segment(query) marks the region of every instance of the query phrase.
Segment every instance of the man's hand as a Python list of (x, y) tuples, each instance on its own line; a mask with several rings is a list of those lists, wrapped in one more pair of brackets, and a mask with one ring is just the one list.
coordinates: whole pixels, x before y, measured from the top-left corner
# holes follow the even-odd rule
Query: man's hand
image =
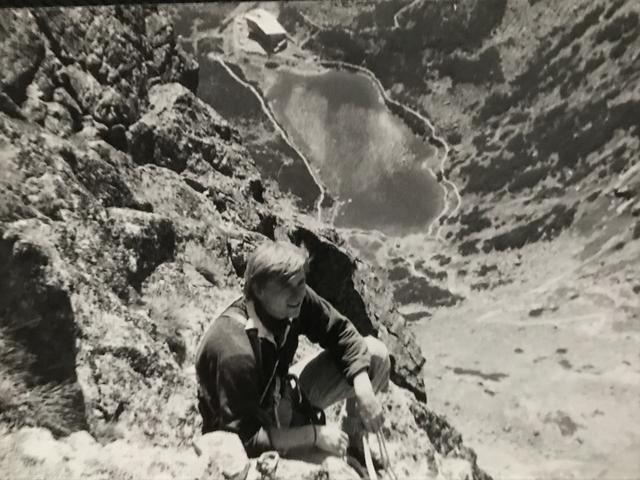
[(368, 432), (377, 432), (382, 426), (384, 422), (383, 410), (380, 403), (373, 390), (368, 374), (364, 371), (356, 375), (353, 380), (353, 384), (355, 393), (359, 408), (359, 412), (365, 428)]
[(321, 449), (329, 453), (339, 456), (345, 455), (349, 442), (347, 434), (338, 427), (336, 426), (327, 425), (323, 426), (316, 426), (317, 434), (316, 446)]

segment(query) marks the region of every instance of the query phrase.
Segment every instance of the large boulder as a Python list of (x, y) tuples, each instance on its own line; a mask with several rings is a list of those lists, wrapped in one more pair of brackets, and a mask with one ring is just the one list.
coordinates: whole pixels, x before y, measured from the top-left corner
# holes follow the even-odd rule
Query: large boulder
[(194, 448), (197, 454), (215, 463), (222, 473), (225, 478), (231, 480), (244, 480), (247, 476), (250, 467), (250, 463), (242, 443), (237, 435), (232, 433), (221, 431), (209, 433), (195, 439), (193, 443)]
[[(267, 192), (260, 179), (258, 171), (249, 153), (240, 143), (237, 131), (213, 109), (180, 84), (173, 83), (154, 86), (149, 93), (150, 109), (129, 130), (129, 142), (131, 157), (137, 163), (145, 167), (141, 175), (140, 189), (149, 197), (165, 197), (181, 212), (179, 216), (197, 217), (201, 220), (208, 218), (222, 218), (230, 223), (252, 230), (258, 229), (269, 212), (268, 205), (272, 191)], [(172, 189), (191, 190), (172, 199), (168, 190), (162, 190), (154, 179), (149, 184), (146, 179), (156, 175), (160, 183), (171, 177), (171, 172), (161, 172), (168, 169), (181, 175), (185, 183), (183, 187), (178, 187), (174, 181)], [(203, 209), (218, 211), (214, 214), (200, 215)], [(196, 204), (184, 205), (183, 199), (195, 199)], [(153, 168), (152, 164), (162, 169)]]
[(59, 440), (54, 439), (49, 431), (39, 428), (25, 428), (0, 439), (0, 472), (8, 473), (10, 478), (67, 478), (71, 480), (110, 478), (127, 478), (132, 479), (159, 478), (170, 480), (182, 478), (221, 480), (225, 478), (217, 469), (215, 464), (209, 464), (206, 459), (195, 454), (194, 450), (152, 447), (129, 442), (117, 441), (103, 446), (84, 430)]
[[(146, 93), (157, 77), (166, 82), (174, 81), (183, 82), (190, 88), (195, 89), (193, 74), (197, 69), (196, 62), (177, 46), (172, 30), (159, 38), (157, 34), (157, 25), (167, 21), (165, 12), (154, 7), (132, 6), (111, 6), (107, 7), (34, 10), (33, 13), (53, 52), (64, 65), (72, 65), (89, 74), (105, 87), (99, 96), (98, 102), (87, 105), (109, 125), (116, 123), (130, 124), (137, 119), (140, 108), (145, 102)], [(164, 62), (154, 62), (154, 52), (163, 47), (166, 51)], [(85, 85), (96, 83), (87, 77), (81, 82)], [(153, 39), (152, 44), (147, 37), (147, 24)]]
[(197, 86), (199, 65), (177, 43), (166, 12), (156, 7), (142, 7), (109, 6), (90, 8), (61, 8), (8, 10), (0, 26), (0, 110), (16, 118), (26, 118), (42, 125), (58, 135), (68, 136), (82, 128), (81, 117), (88, 114), (111, 130), (104, 138), (121, 150), (126, 150), (125, 128), (138, 119), (148, 104), (147, 93), (150, 87), (159, 82), (178, 82), (195, 92)]
[(237, 135), (227, 122), (213, 108), (198, 100), (189, 90), (177, 83), (154, 86), (149, 93), (150, 109), (131, 129), (131, 153), (134, 160), (140, 164), (152, 163), (180, 172), (184, 171), (192, 157), (198, 157), (222, 172), (230, 174), (234, 171), (237, 162), (227, 156), (231, 154), (230, 140)]
[(154, 214), (127, 209), (112, 208), (108, 210), (109, 214), (108, 232), (112, 237), (128, 254), (127, 268), (128, 272), (127, 276), (130, 284), (138, 289), (146, 278), (150, 274), (162, 263), (173, 260), (176, 240), (175, 231), (171, 222), (167, 219)]
[[(194, 439), (193, 448), (164, 448), (145, 445), (138, 442), (119, 440), (102, 445), (86, 431), (79, 431), (67, 437), (55, 439), (48, 430), (40, 428), (24, 428), (0, 439), (0, 471), (16, 478), (67, 478), (71, 480), (96, 480), (104, 478), (125, 478), (133, 480), (156, 478), (167, 480), (189, 479), (204, 480), (239, 480), (263, 478), (258, 467), (259, 460), (247, 458), (239, 438), (234, 434), (223, 432), (215, 432)], [(340, 458), (321, 456), (314, 461), (308, 461), (282, 458), (278, 460), (274, 478), (285, 480), (356, 480), (361, 477)]]
[(3, 214), (1, 221), (38, 216), (45, 216), (51, 219), (61, 219), (65, 211), (74, 211), (82, 206), (86, 207), (95, 202), (74, 176), (73, 170), (60, 153), (60, 147), (67, 145), (65, 141), (40, 129), (0, 114), (0, 142), (3, 146), (3, 153), (0, 157), (0, 166), (3, 172), (0, 183), (4, 187), (0, 191), (0, 198), (6, 199), (2, 208)]
[(0, 223), (0, 347), (0, 422), (15, 427), (23, 425), (43, 425), (60, 436), (87, 427), (84, 398), (76, 375), (76, 326), (69, 285), (70, 275), (54, 245), (55, 232), (45, 223), (35, 219), (16, 222), (11, 228)]

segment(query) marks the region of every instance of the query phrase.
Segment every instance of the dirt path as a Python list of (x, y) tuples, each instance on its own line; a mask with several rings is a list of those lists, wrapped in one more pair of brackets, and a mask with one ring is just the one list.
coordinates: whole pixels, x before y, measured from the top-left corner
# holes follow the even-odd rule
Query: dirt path
[(253, 85), (241, 79), (227, 64), (222, 57), (213, 54), (209, 54), (209, 59), (220, 64), (229, 74), (236, 81), (252, 92), (259, 102), (263, 111), (272, 123), (274, 127), (283, 139), (299, 156), (302, 160), (320, 191), (319, 195), (315, 203), (315, 209), (317, 213), (317, 219), (321, 221), (322, 213), (321, 206), (325, 196), (325, 189), (321, 181), (308, 160), (291, 139), (287, 133), (278, 122), (270, 108), (262, 96)]
[(393, 28), (396, 29), (400, 29), (401, 27), (399, 23), (399, 17), (406, 9), (410, 8), (421, 0), (413, 0), (413, 1), (406, 5), (402, 7), (394, 14), (393, 21)]

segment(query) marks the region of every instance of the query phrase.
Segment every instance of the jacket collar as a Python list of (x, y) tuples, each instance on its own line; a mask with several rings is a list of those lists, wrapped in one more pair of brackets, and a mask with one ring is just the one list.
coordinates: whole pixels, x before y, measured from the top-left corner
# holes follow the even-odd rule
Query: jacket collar
[(272, 317), (261, 306), (253, 300), (246, 300), (247, 323), (244, 328), (257, 330), (258, 337), (266, 339), (279, 348), (277, 341), (280, 340), (280, 346), (284, 343), (291, 326), (293, 319), (289, 318), (279, 320)]
[(277, 346), (276, 340), (273, 334), (263, 323), (260, 319), (255, 309), (255, 306), (252, 300), (248, 300), (246, 303), (246, 307), (248, 315), (247, 321), (245, 325), (245, 330), (257, 330), (259, 338), (263, 338), (271, 342), (275, 346)]

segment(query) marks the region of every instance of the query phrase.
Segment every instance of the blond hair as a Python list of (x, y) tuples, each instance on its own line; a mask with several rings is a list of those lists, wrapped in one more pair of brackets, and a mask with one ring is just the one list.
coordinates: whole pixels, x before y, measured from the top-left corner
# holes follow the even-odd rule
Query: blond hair
[(297, 246), (287, 241), (269, 241), (262, 242), (249, 256), (244, 274), (244, 285), (243, 290), (245, 298), (253, 300), (254, 288), (262, 288), (268, 280), (275, 280), (285, 282), (302, 269), (307, 273), (309, 266), (309, 253), (305, 248)]

